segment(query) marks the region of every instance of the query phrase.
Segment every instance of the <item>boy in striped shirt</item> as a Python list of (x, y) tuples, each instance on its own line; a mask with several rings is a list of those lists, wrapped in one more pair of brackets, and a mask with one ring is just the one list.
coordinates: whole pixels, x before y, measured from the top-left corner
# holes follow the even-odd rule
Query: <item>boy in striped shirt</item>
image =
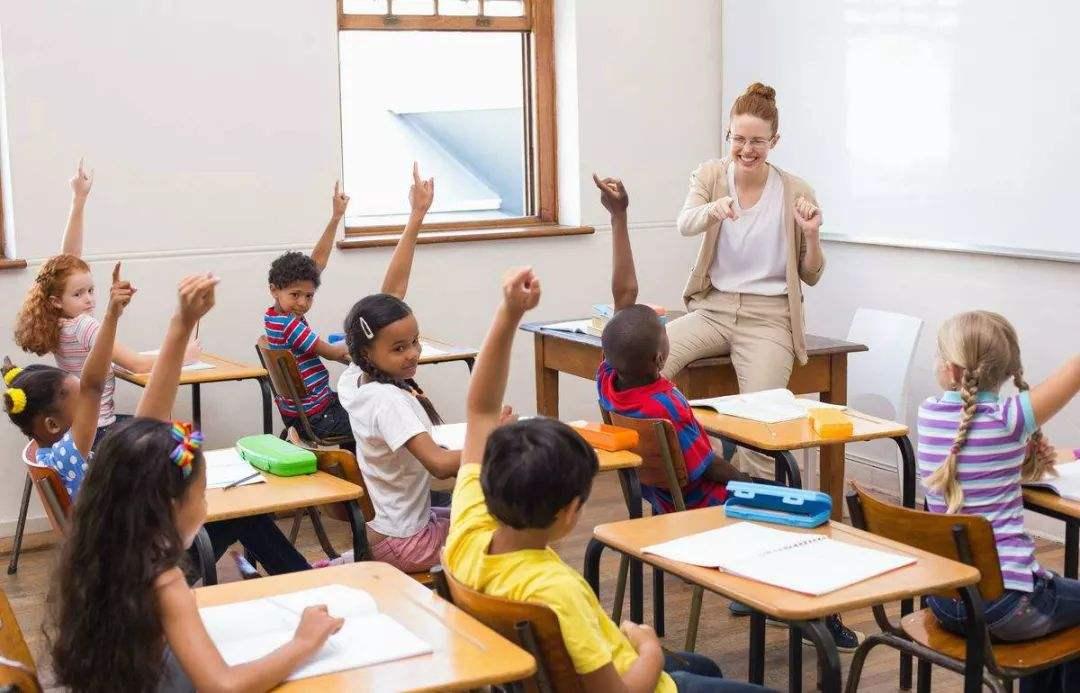
[[(264, 327), (269, 346), (274, 349), (287, 349), (293, 352), (308, 395), (298, 402), (279, 395), (276, 401), (285, 426), (298, 426), (300, 410), (306, 415), (315, 433), (321, 437), (353, 436), (348, 415), (329, 386), (329, 373), (322, 362), (323, 358), (348, 363), (347, 346), (343, 343), (332, 345), (319, 338), (309, 325), (305, 316), (312, 306), (315, 293), (320, 283), (321, 273), (327, 264), (338, 225), (343, 217), (350, 198), (342, 192), (339, 183), (334, 188), (333, 214), (311, 256), (298, 252), (287, 252), (272, 263), (269, 273), (269, 288), (275, 303), (264, 313)], [(354, 449), (354, 443), (345, 446)]]

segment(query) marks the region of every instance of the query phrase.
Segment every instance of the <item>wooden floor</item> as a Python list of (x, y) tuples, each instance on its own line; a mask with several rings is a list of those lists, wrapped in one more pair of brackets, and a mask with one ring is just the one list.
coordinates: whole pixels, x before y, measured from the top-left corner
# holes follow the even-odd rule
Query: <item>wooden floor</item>
[[(12, 602), (14, 610), (40, 666), (47, 665), (41, 631), (44, 602), (57, 549), (51, 548), (24, 552), (17, 575), (0, 574), (0, 584)], [(725, 599), (706, 593), (698, 641), (698, 651), (715, 659), (728, 677), (745, 680), (747, 675), (748, 619), (731, 617)], [(625, 518), (625, 510), (615, 475), (605, 474), (598, 478), (579, 527), (555, 548), (569, 564), (580, 570), (587, 540), (594, 525)], [(691, 590), (670, 576), (666, 582), (667, 631), (664, 642), (670, 649), (682, 649)], [(869, 658), (863, 674), (860, 690), (871, 692), (896, 691), (898, 658), (889, 650), (878, 647)], [(786, 658), (787, 630), (770, 626), (766, 631), (766, 684), (783, 691), (787, 686)], [(1038, 558), (1043, 565), (1058, 571), (1062, 569), (1064, 554), (1062, 545), (1039, 541)], [(613, 592), (617, 562), (612, 552), (606, 552), (601, 572), (603, 602), (608, 606)], [(305, 522), (298, 541), (301, 550), (311, 561), (323, 557), (309, 523)], [(865, 632), (876, 631), (870, 609), (843, 614), (847, 625)], [(960, 677), (940, 669), (935, 669), (933, 691), (960, 691)], [(816, 690), (816, 674), (812, 650), (808, 647), (804, 653), (805, 690)], [(336, 546), (346, 548), (350, 540), (344, 525), (328, 519), (327, 527)], [(238, 579), (230, 557), (225, 556), (218, 567), (222, 581)], [(650, 571), (646, 571), (646, 594), (650, 595)], [(646, 620), (651, 618), (651, 601), (646, 600)], [(850, 655), (841, 655), (846, 675)]]

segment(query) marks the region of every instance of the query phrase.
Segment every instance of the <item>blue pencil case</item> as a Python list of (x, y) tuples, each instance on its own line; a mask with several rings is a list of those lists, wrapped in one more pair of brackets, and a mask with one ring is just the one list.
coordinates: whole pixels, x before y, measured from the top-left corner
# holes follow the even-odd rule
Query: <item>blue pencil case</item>
[(327, 339), (328, 343), (332, 345), (341, 342), (345, 341), (345, 335), (342, 333), (333, 333), (328, 335)]
[(747, 482), (729, 482), (727, 485), (728, 497), (725, 503), (725, 510), (728, 517), (742, 519), (767, 522), (805, 528), (815, 527), (823, 524), (829, 520), (832, 508), (831, 497), (823, 492)]

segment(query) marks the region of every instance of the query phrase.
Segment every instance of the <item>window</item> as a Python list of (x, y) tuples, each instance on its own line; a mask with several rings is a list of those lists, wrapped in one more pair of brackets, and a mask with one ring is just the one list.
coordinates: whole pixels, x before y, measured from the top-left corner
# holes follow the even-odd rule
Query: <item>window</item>
[(374, 238), (393, 243), (409, 213), (407, 195), (412, 160), (419, 161), (422, 176), (436, 178), (436, 198), (424, 225), (428, 240), (452, 240), (467, 230), (483, 229), (486, 238), (514, 235), (548, 235), (576, 230), (557, 229), (552, 0), (339, 0), (339, 43), (344, 184), (352, 199), (346, 219), (346, 246), (371, 245)]

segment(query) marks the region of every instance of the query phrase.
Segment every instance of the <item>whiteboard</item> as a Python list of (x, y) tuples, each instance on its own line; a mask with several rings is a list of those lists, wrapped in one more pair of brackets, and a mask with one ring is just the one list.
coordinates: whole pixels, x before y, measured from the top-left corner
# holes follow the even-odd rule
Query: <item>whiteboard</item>
[(760, 81), (776, 87), (781, 137), (769, 160), (802, 177), (815, 189), (826, 218), (822, 236), (838, 240), (1080, 261), (1080, 38), (1080, 3), (1067, 0), (875, 0), (723, 0), (723, 95), (725, 120), (732, 102), (751, 82)]

